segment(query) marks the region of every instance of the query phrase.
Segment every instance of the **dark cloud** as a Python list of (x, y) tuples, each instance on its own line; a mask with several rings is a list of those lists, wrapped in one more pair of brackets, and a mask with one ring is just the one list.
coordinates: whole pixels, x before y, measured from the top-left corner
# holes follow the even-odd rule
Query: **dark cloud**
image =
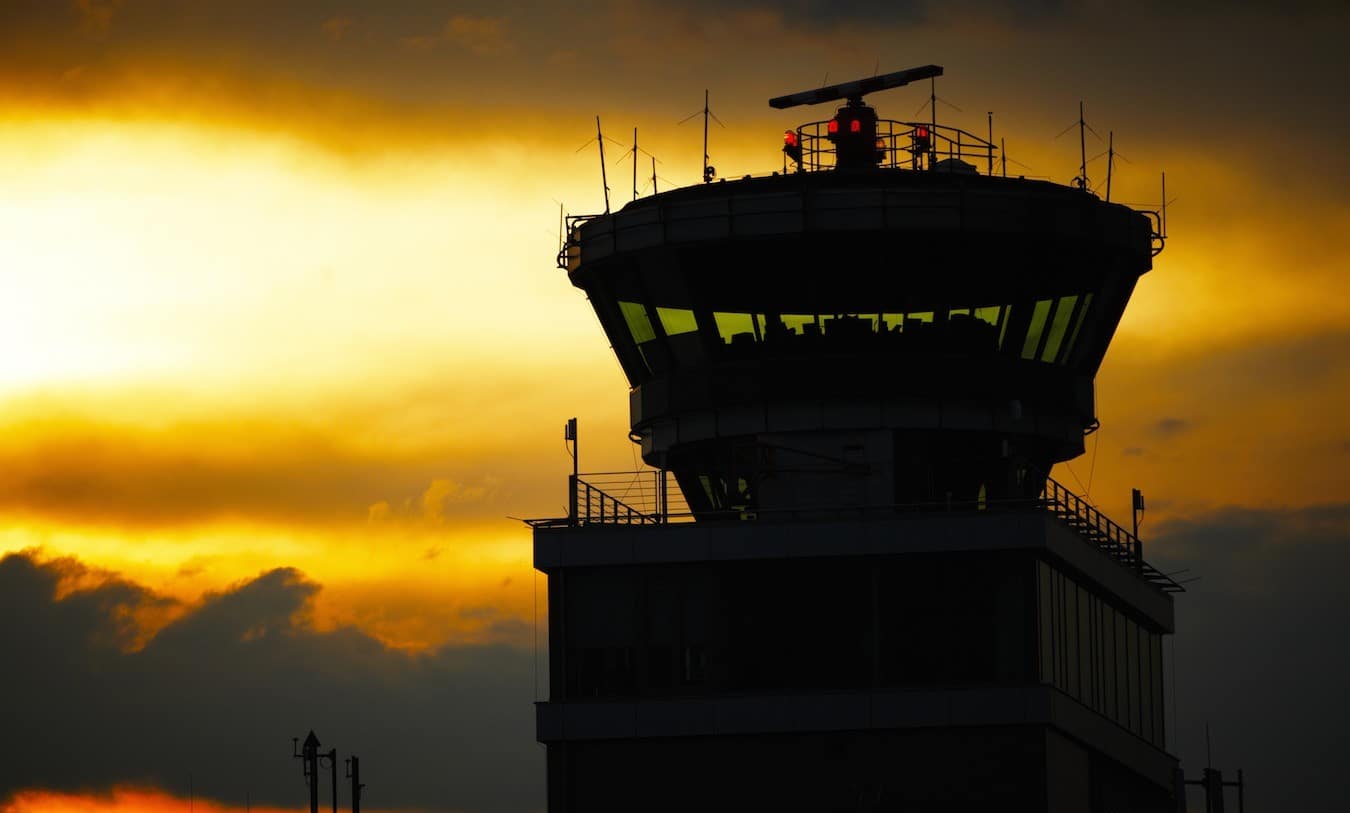
[(1204, 516), (1161, 524), (1154, 533), (1152, 560), (1164, 570), (1190, 569), (1176, 578), (1199, 576), (1177, 600), (1178, 633), (1175, 640), (1176, 712), (1172, 730), (1179, 736), (1179, 751), (1189, 772), (1197, 772), (1205, 763), (1204, 725), (1211, 726), (1215, 766), (1247, 771), (1251, 809), (1288, 810), (1332, 809), (1339, 797), (1325, 777), (1338, 775), (1350, 757), (1350, 706), (1345, 699), (1345, 687), (1350, 684), (1350, 650), (1343, 645), (1344, 631), (1350, 627), (1350, 604), (1343, 577), (1350, 568), (1350, 504), (1333, 504), (1302, 509), (1268, 510), (1230, 508)]
[(1188, 431), (1191, 427), (1191, 422), (1186, 419), (1171, 417), (1158, 420), (1152, 427), (1154, 434), (1158, 435), (1164, 438), (1177, 435)]
[(450, 646), (419, 656), (392, 650), (352, 628), (319, 633), (307, 621), (308, 607), (319, 587), (291, 569), (278, 569), (204, 600), (133, 652), (124, 648), (136, 636), (128, 620), (161, 600), (146, 590), (114, 578), (63, 593), (63, 584), (83, 572), (72, 562), (39, 562), (24, 554), (0, 559), (0, 647), (6, 667), (0, 671), (0, 697), (4, 698), (5, 735), (0, 741), (0, 799), (22, 788), (99, 791), (121, 784), (149, 784), (186, 796), (190, 778), (197, 794), (242, 805), (246, 791), (254, 802), (300, 806), (307, 794), (289, 740), (314, 728), (326, 745), (361, 757), (369, 807), (416, 807), (424, 810), (525, 811), (542, 807), (543, 766), (532, 730), (532, 655), (527, 651), (497, 646)]

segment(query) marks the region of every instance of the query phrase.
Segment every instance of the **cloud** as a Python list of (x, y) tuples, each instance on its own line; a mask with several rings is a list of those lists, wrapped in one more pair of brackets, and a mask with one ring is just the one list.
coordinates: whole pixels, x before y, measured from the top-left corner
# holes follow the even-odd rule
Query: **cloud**
[(1155, 434), (1165, 438), (1183, 433), (1191, 428), (1191, 422), (1181, 418), (1169, 417), (1157, 421), (1153, 426), (1153, 431)]
[(74, 5), (80, 16), (80, 30), (84, 33), (98, 37), (105, 36), (111, 28), (114, 16), (124, 4), (124, 0), (75, 0)]
[(334, 41), (339, 41), (344, 39), (347, 33), (353, 26), (354, 22), (351, 17), (343, 15), (337, 15), (326, 20), (321, 24), (320, 29), (323, 35)]
[(1243, 767), (1249, 777), (1261, 777), (1248, 790), (1253, 809), (1321, 809), (1336, 804), (1323, 778), (1336, 774), (1350, 757), (1344, 732), (1350, 729), (1350, 706), (1344, 702), (1344, 687), (1350, 683), (1350, 651), (1341, 644), (1339, 631), (1350, 628), (1350, 603), (1342, 581), (1350, 566), (1350, 502), (1296, 509), (1228, 508), (1159, 525), (1150, 558), (1165, 571), (1190, 568), (1177, 578), (1201, 577), (1177, 597), (1178, 632), (1175, 641), (1177, 718), (1172, 723), (1188, 773), (1205, 765), (1205, 725), (1211, 727), (1215, 764), (1229, 772)]
[(36, 425), (19, 420), (9, 423), (8, 438), (0, 441), (0, 507), (12, 514), (85, 525), (148, 527), (240, 523), (319, 526), (350, 525), (394, 519), (441, 523), (448, 519), (498, 518), (531, 502), (520, 492), (506, 488), (508, 472), (519, 470), (516, 458), (528, 451), (498, 448), (495, 453), (452, 448), (445, 439), (425, 438), (412, 450), (373, 446), (355, 439), (356, 426), (308, 426), (279, 416), (266, 419), (221, 415), (203, 422), (185, 419), (181, 424), (152, 428), (79, 418)]
[(362, 757), (368, 805), (471, 811), (526, 811), (542, 806), (543, 765), (532, 735), (532, 660), (529, 652), (504, 646), (448, 646), (417, 656), (394, 650), (352, 628), (318, 632), (308, 618), (319, 586), (293, 569), (279, 568), (205, 598), (155, 634), (142, 648), (128, 652), (126, 618), (160, 599), (145, 589), (114, 578), (61, 595), (61, 586), (77, 565), (16, 554), (0, 558), (0, 648), (9, 666), (0, 672), (0, 696), (6, 697), (6, 736), (0, 739), (0, 799), (22, 789), (105, 790), (120, 786), (156, 787), (186, 797), (190, 775), (197, 795), (240, 804), (247, 786), (254, 802), (284, 806), (301, 804), (305, 792), (289, 739), (314, 728), (325, 745)]
[(445, 36), (447, 40), (466, 48), (478, 55), (498, 54), (512, 49), (513, 45), (507, 34), (507, 24), (505, 18), (468, 15), (455, 15), (445, 25)]

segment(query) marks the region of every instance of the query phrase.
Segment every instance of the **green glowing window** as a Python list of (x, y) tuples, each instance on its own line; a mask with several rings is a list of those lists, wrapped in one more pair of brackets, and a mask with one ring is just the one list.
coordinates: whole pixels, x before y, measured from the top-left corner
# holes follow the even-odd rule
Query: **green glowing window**
[(1047, 362), (1053, 362), (1056, 358), (1065, 335), (1079, 297), (1075, 295), (1061, 298), (1058, 302), (1044, 349), (1041, 355), (1041, 360)]
[(1093, 297), (1093, 293), (1087, 293), (1084, 298), (1064, 352), (1064, 357), (1066, 361), (1075, 346), (1079, 331), (1086, 320), (1087, 314), (1091, 306)]
[(1047, 299), (1035, 303), (1030, 325), (1021, 354), (1023, 359), (1033, 359), (1039, 346), (1053, 300)]
[(934, 313), (930, 311), (926, 312), (911, 312), (906, 314), (905, 318), (906, 322), (921, 322), (927, 324), (931, 324), (934, 319)]
[(949, 311), (949, 316), (968, 316), (972, 313), (970, 308), (954, 308)]
[(886, 331), (903, 331), (904, 313), (883, 313), (881, 315)]
[(744, 313), (734, 313), (718, 312), (713, 315), (720, 336), (724, 342), (729, 343), (733, 342), (733, 337), (739, 334), (750, 334), (753, 338), (756, 333), (754, 314)]
[(657, 307), (656, 309), (659, 320), (665, 332), (669, 336), (697, 332), (697, 323), (693, 310), (687, 309)]
[(796, 334), (801, 335), (806, 332), (805, 326), (809, 324), (813, 326), (817, 324), (817, 317), (813, 314), (781, 314), (779, 317), (784, 326), (789, 330)]
[(988, 324), (995, 327), (999, 325), (1002, 308), (998, 306), (990, 306), (972, 309), (975, 318)]
[(619, 301), (618, 304), (634, 340), (639, 344), (655, 339), (655, 332), (650, 320), (645, 306), (641, 303)]

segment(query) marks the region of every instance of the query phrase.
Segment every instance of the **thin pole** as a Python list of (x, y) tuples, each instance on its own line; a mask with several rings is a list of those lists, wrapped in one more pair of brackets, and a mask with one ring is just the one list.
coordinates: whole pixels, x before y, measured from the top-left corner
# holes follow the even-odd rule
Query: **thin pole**
[(936, 104), (937, 98), (935, 92), (935, 77), (930, 77), (930, 117), (931, 121), (930, 140), (929, 169), (932, 169), (936, 159), (936, 143), (937, 139), (936, 126)]
[(352, 813), (360, 813), (361, 790), (363, 786), (360, 782), (359, 765), (359, 758), (355, 756), (351, 756), (351, 794), (352, 798), (351, 805)]
[(332, 813), (338, 813), (338, 778), (336, 769), (337, 759), (337, 752), (335, 748), (330, 750), (329, 754), (331, 773), (331, 793)]
[(656, 158), (652, 155), (652, 183), (653, 195), (657, 194), (657, 181), (656, 162)]
[(1080, 188), (1086, 190), (1088, 187), (1088, 182), (1086, 169), (1085, 136), (1086, 125), (1084, 117), (1084, 106), (1082, 101), (1080, 101), (1080, 156), (1081, 160), (1080, 169)]
[(1006, 140), (1002, 137), (1000, 140), (1000, 152), (1002, 167), (1002, 175), (1005, 179), (1007, 175)]
[(705, 106), (703, 112), (703, 180), (706, 184), (711, 180), (708, 174), (708, 164), (709, 160), (708, 147), (709, 125), (710, 110), (709, 103), (709, 91), (705, 88)]
[(991, 177), (994, 173), (993, 162), (992, 127), (992, 122), (993, 112), (988, 110), (988, 138), (987, 142), (988, 150), (988, 173)]
[(930, 77), (930, 113), (931, 125), (934, 131), (936, 127), (936, 104), (937, 98), (935, 92), (935, 77)]
[(633, 200), (637, 200), (638, 196), (638, 192), (636, 184), (637, 174), (636, 164), (638, 152), (638, 134), (637, 127), (634, 127), (634, 139), (632, 153), (632, 184)]
[(317, 784), (318, 754), (317, 750), (319, 743), (312, 730), (306, 740), (303, 752), (303, 762), (310, 793), (310, 813), (318, 813), (318, 795)]
[(1162, 235), (1165, 239), (1167, 235), (1166, 220), (1167, 198), (1165, 175), (1165, 170), (1162, 174), (1162, 196), (1161, 215)]
[(1111, 199), (1112, 176), (1114, 155), (1113, 148), (1113, 131), (1109, 131), (1108, 136), (1108, 168), (1106, 184), (1106, 194), (1105, 201), (1109, 203)]
[(597, 133), (597, 140), (599, 145), (600, 161), (602, 176), (602, 184), (604, 192), (605, 210), (606, 215), (610, 212), (609, 189), (607, 182), (607, 176), (605, 163), (604, 146), (604, 140), (601, 129), (600, 117), (596, 115)]

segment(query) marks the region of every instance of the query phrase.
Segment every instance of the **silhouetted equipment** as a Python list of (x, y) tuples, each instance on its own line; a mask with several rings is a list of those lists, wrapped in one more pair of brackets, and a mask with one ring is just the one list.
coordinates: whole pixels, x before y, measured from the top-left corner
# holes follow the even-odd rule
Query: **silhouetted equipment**
[(796, 165), (800, 165), (802, 160), (802, 148), (800, 140), (797, 134), (794, 130), (786, 130), (784, 134), (784, 144), (783, 151)]
[(318, 771), (322, 761), (327, 761), (327, 767), (331, 772), (332, 812), (337, 813), (338, 804), (337, 777), (338, 754), (335, 748), (323, 754), (319, 750), (321, 743), (312, 729), (301, 746), (298, 738), (293, 738), (293, 757), (302, 760), (302, 769), (309, 791), (311, 813), (318, 813)]
[(864, 95), (883, 90), (900, 87), (919, 80), (943, 75), (942, 66), (929, 65), (919, 67), (801, 92), (773, 98), (769, 100), (769, 105), (776, 109), (785, 109), (801, 105), (813, 105), (843, 99), (860, 101)]
[(610, 211), (609, 193), (610, 189), (607, 182), (607, 173), (605, 164), (604, 149), (604, 138), (601, 127), (600, 117), (596, 115), (597, 134), (596, 139), (599, 149), (601, 172), (602, 170), (602, 184), (604, 195), (606, 214)]
[(1138, 536), (1047, 475), (1053, 465), (1082, 455), (1085, 435), (1097, 427), (1094, 379), (1133, 291), (1159, 247), (1159, 217), (1098, 198), (1087, 185), (994, 176), (992, 118), (985, 136), (942, 123), (889, 121), (861, 102), (863, 94), (942, 73), (933, 66), (773, 99), (774, 107), (848, 99), (831, 117), (785, 131), (781, 149), (797, 171), (666, 190), (606, 214), (570, 217), (559, 264), (589, 301), (629, 383), (630, 430), (647, 470), (581, 474), (573, 444), (567, 516), (534, 520), (534, 566), (548, 578), (549, 699), (536, 705), (538, 738), (547, 745), (549, 811), (874, 809), (889, 810), (1170, 810), (1175, 799), (1176, 758), (1167, 753), (1162, 640), (1173, 632), (1175, 580), (1145, 562)]
[(1086, 191), (1090, 189), (1087, 171), (1087, 163), (1085, 134), (1090, 131), (1100, 142), (1100, 136), (1084, 119), (1084, 104), (1080, 100), (1080, 112), (1079, 119), (1059, 133), (1056, 138), (1061, 137), (1077, 126), (1080, 136), (1080, 171), (1078, 177), (1074, 178), (1074, 183), (1078, 188)]
[(709, 132), (709, 119), (719, 122), (719, 126), (725, 126), (710, 109), (709, 102), (710, 97), (709, 91), (705, 88), (705, 103), (703, 109), (692, 114), (679, 122), (680, 125), (701, 114), (703, 118), (703, 150), (702, 181), (709, 184), (716, 175), (716, 169), (709, 163), (710, 159), (708, 146)]
[[(1205, 767), (1200, 779), (1184, 780), (1183, 784), (1189, 786), (1198, 786), (1203, 789), (1205, 797), (1205, 813), (1226, 813), (1224, 788), (1231, 787), (1237, 789), (1237, 813), (1245, 813), (1245, 783), (1243, 770), (1237, 770), (1237, 780), (1225, 781), (1220, 770), (1209, 767)], [(1184, 796), (1183, 803), (1176, 809), (1185, 813)]]
[(320, 742), (312, 729), (308, 734), (302, 746), (298, 746), (299, 738), (293, 738), (293, 756), (302, 760), (302, 771), (308, 787), (310, 796), (310, 813), (318, 813), (318, 763)]
[(566, 422), (564, 430), (564, 442), (572, 461), (572, 475), (569, 481), (569, 517), (575, 518), (577, 501), (576, 486), (579, 469), (579, 451), (577, 418), (573, 417)]
[(366, 786), (360, 782), (360, 775), (359, 758), (354, 755), (345, 760), (347, 769), (346, 776), (350, 779), (351, 787), (351, 809), (352, 813), (360, 813), (360, 805), (362, 794), (362, 789)]
[(338, 776), (337, 772), (338, 758), (336, 748), (329, 751), (325, 756), (328, 760), (331, 778), (331, 791), (332, 813), (337, 813), (338, 809)]
[(1138, 538), (1139, 532), (1140, 519), (1146, 509), (1142, 492), (1135, 487), (1132, 491), (1132, 505), (1133, 533)]

